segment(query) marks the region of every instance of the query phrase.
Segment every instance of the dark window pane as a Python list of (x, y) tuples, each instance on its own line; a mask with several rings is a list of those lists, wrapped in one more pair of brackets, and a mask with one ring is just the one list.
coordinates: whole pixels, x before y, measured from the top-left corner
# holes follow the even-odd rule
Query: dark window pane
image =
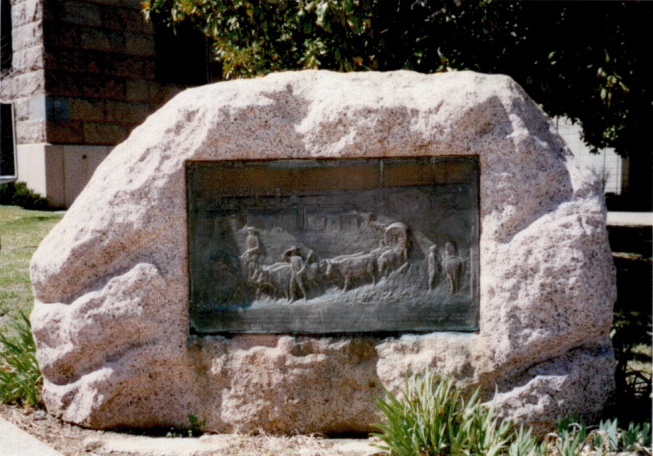
[(13, 177), (16, 175), (15, 156), (13, 122), (13, 112), (11, 104), (2, 103), (0, 106), (0, 177)]

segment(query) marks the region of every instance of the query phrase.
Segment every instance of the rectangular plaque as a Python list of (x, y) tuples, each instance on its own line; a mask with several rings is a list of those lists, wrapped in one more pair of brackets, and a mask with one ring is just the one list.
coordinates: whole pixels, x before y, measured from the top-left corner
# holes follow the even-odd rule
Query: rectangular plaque
[(190, 316), (191, 331), (198, 334), (243, 333), (304, 333), (308, 334), (429, 332), (434, 331), (474, 331), (478, 329), (479, 173), (478, 158), (429, 158), (350, 160), (306, 160), (219, 162), (187, 162), (189, 242)]

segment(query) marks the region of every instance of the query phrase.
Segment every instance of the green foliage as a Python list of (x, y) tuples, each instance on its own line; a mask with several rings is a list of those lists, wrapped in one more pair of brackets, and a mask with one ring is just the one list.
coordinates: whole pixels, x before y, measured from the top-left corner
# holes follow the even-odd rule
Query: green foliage
[(493, 455), (522, 456), (577, 456), (582, 454), (603, 455), (614, 454), (619, 451), (632, 451), (651, 455), (651, 424), (638, 425), (630, 424), (628, 430), (620, 430), (616, 420), (601, 422), (597, 428), (591, 431), (574, 417), (559, 420), (556, 432), (549, 434), (543, 439), (534, 438), (532, 430), (522, 427), (516, 428), (510, 423), (498, 420), (494, 415), (494, 408), (480, 402), (478, 390), (467, 399), (461, 391), (455, 387), (451, 379), (439, 377), (428, 372), (423, 376), (414, 376), (406, 380), (401, 396), (397, 397), (388, 393), (386, 399), (377, 401), (377, 405), (385, 418), (384, 423), (376, 425), (381, 432), (374, 435), (382, 441), (380, 447), (394, 456)]
[(36, 407), (41, 405), (41, 390), (43, 379), (36, 360), (34, 341), (31, 332), (29, 318), (21, 311), (8, 325), (0, 329), (0, 400), (7, 404), (19, 404), (29, 407)]
[(574, 456), (579, 455), (581, 451), (586, 445), (588, 438), (588, 434), (587, 429), (584, 424), (579, 424), (573, 419), (566, 418), (559, 421), (558, 426), (557, 433), (552, 435), (555, 440), (555, 447), (556, 451), (559, 456)]
[(499, 454), (506, 446), (513, 427), (507, 423), (500, 423), (494, 415), (493, 408), (481, 405), (477, 390), (467, 401), (460, 390), (455, 387), (451, 379), (442, 379), (427, 372), (424, 376), (414, 376), (406, 381), (401, 400), (389, 393), (386, 400), (378, 400), (377, 405), (386, 418), (385, 423), (377, 425), (381, 433), (375, 435), (383, 441), (383, 448), (398, 456), (421, 455), (477, 454), (490, 455)]
[(619, 447), (619, 437), (618, 420), (608, 420), (604, 422), (602, 420), (598, 429), (592, 433), (592, 440), (591, 438), (592, 447), (600, 454), (605, 454), (611, 451), (616, 451)]
[(532, 430), (530, 429), (525, 430), (522, 425), (516, 432), (511, 443), (507, 450), (507, 456), (545, 456), (548, 452), (546, 446), (538, 441), (532, 434)]
[(17, 182), (15, 183), (9, 183), (0, 185), (0, 205), (12, 205), (19, 206), (25, 209), (36, 210), (44, 210), (48, 209), (48, 204), (47, 200), (37, 193), (32, 191), (22, 182)]
[[(589, 5), (583, 2), (506, 2), (487, 0), (462, 1), (456, 0), (420, 1), (406, 0), (270, 0), (259, 2), (248, 0), (146, 0), (144, 7), (146, 14), (174, 24), (192, 23), (213, 41), (215, 58), (222, 63), (224, 78), (252, 77), (275, 71), (308, 68), (319, 68), (340, 71), (410, 69), (426, 73), (453, 70), (470, 70), (511, 75), (551, 115), (564, 115), (582, 122), (586, 142), (594, 148), (613, 147), (622, 155), (645, 153), (650, 120), (653, 116), (653, 70), (651, 41), (648, 36), (649, 25), (653, 20), (653, 5), (647, 2), (600, 2)], [(583, 24), (583, 33), (578, 33), (578, 24)]]
[(203, 429), (206, 425), (206, 421), (204, 420), (201, 421), (195, 416), (191, 414), (188, 416), (189, 424), (188, 433), (189, 437), (201, 435)]
[(205, 420), (200, 421), (196, 416), (190, 414), (187, 416), (189, 423), (188, 425), (178, 425), (172, 428), (164, 435), (168, 438), (172, 438), (195, 437), (199, 436), (203, 433), (202, 429), (207, 425)]
[(627, 430), (619, 429), (617, 420), (608, 420), (599, 424), (598, 428), (590, 432), (583, 424), (571, 419), (559, 420), (557, 432), (548, 436), (552, 439), (557, 456), (576, 456), (581, 454), (604, 455), (614, 454), (618, 452), (634, 452), (638, 454), (651, 454), (651, 427), (649, 423), (641, 425), (630, 423)]
[(647, 452), (650, 456), (651, 452), (652, 437), (651, 430), (651, 424), (649, 423), (637, 424), (630, 422), (628, 429), (619, 433), (619, 447), (625, 451)]
[(316, 68), (326, 68), (349, 71), (362, 67), (362, 62), (356, 54), (357, 48), (361, 46), (366, 23), (364, 2), (357, 0), (273, 0), (261, 2), (244, 0), (212, 1), (198, 0), (151, 0), (145, 4), (145, 11), (148, 16), (171, 23), (192, 22), (212, 39), (215, 57), (221, 62), (224, 78), (250, 77), (287, 69)]

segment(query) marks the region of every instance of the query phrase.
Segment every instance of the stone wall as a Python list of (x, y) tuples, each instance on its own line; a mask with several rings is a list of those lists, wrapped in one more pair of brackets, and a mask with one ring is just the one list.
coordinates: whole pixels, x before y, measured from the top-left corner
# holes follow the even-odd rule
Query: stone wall
[(154, 34), (152, 24), (146, 21), (138, 1), (132, 0), (115, 1), (109, 0), (89, 1), (79, 0), (13, 0), (11, 5), (13, 54), (13, 69), (2, 77), (2, 99), (15, 102), (17, 142), (21, 144), (39, 143), (89, 145), (115, 145), (125, 139), (131, 130), (159, 106), (180, 90), (179, 86), (155, 81)]
[(179, 90), (175, 86), (161, 84), (155, 81), (154, 41), (153, 27), (143, 16), (139, 2), (134, 0), (112, 1), (45, 0), (44, 27), (45, 40), (45, 87), (49, 98), (48, 105), (52, 105), (48, 118), (47, 141), (56, 144), (114, 145), (125, 139), (133, 127), (139, 124), (157, 107)]
[(2, 100), (15, 102), (16, 134), (18, 144), (40, 143), (46, 141), (45, 119), (30, 119), (30, 104), (33, 97), (45, 95), (45, 80), (43, 50), (43, 9), (40, 0), (13, 0), (11, 4), (13, 59), (12, 69), (0, 79), (0, 89)]
[(144, 19), (139, 0), (11, 0), (13, 66), (0, 80), (1, 99), (15, 103), (18, 166), (18, 179), (46, 197), (52, 207), (69, 207), (109, 150), (126, 138), (133, 128), (143, 122), (148, 115), (182, 88), (171, 82), (163, 83), (156, 81), (155, 34), (152, 24)]

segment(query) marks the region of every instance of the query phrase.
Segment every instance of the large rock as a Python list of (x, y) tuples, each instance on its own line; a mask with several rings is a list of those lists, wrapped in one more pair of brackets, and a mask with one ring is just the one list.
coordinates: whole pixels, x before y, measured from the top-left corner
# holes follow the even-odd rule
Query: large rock
[[(559, 416), (577, 413), (591, 417), (601, 410), (613, 388), (614, 360), (609, 335), (615, 291), (613, 266), (607, 240), (603, 199), (592, 174), (582, 169), (544, 114), (511, 78), (467, 72), (425, 75), (408, 72), (348, 74), (309, 71), (275, 74), (259, 79), (219, 83), (182, 92), (145, 122), (105, 160), (64, 218), (42, 243), (30, 264), (36, 302), (31, 321), (45, 382), (43, 396), (48, 410), (66, 421), (97, 428), (187, 425), (191, 414), (213, 431), (323, 432), (369, 431), (378, 416), (373, 402), (387, 389), (396, 390), (408, 374), (429, 369), (455, 377), (463, 386), (479, 385), (489, 398), (498, 387), (497, 406), (502, 416), (537, 425), (548, 425)], [(232, 337), (189, 337), (185, 161), (339, 157), (402, 157), (411, 156), (474, 155), (480, 157), (480, 331), (474, 334), (440, 333), (381, 338), (359, 337), (236, 336)]]

